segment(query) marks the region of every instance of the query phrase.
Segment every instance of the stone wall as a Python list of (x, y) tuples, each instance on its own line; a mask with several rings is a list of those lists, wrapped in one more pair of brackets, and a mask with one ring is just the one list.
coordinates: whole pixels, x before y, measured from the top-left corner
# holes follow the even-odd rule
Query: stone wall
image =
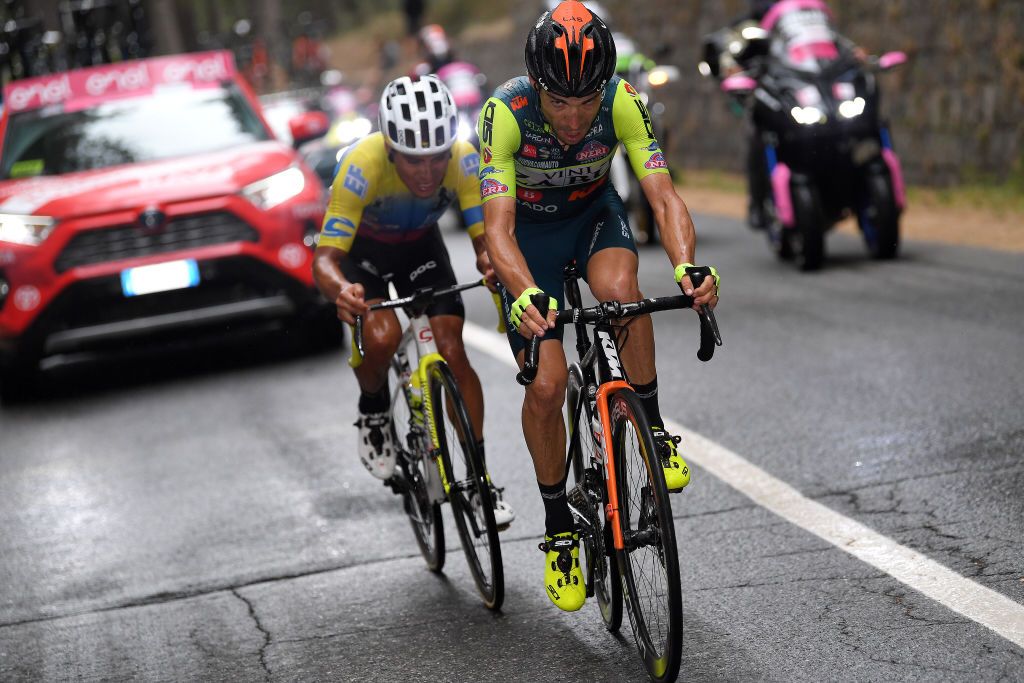
[[(938, 186), (979, 179), (1006, 180), (1011, 174), (1024, 175), (1021, 147), (1024, 142), (1024, 0), (833, 0), (837, 29), (872, 53), (903, 49), (910, 57), (910, 63), (880, 77), (884, 111), (891, 121), (894, 140), (911, 182)], [(669, 48), (662, 61), (677, 65), (684, 75), (681, 81), (666, 87), (663, 97), (678, 132), (670, 154), (677, 167), (741, 171), (744, 146), (743, 126), (713, 82), (696, 73), (703, 36), (737, 16), (747, 4), (739, 0), (601, 0), (611, 16), (609, 23), (652, 50), (660, 44)], [(496, 83), (524, 72), (522, 52), (526, 34), (541, 10), (542, 2), (528, 0), (495, 5), (504, 11), (494, 19), (493, 32), (474, 26), (461, 47), (464, 56), (480, 65)]]

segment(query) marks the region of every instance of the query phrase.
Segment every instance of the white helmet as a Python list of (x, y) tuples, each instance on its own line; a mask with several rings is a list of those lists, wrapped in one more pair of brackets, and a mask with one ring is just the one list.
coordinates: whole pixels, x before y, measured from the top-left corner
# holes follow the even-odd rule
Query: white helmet
[(380, 128), (389, 146), (397, 151), (412, 155), (433, 155), (450, 149), (456, 139), (458, 123), (457, 112), (452, 95), (442, 81), (436, 75), (426, 75), (415, 81), (408, 77), (397, 78), (386, 86), (381, 97), (379, 110)]

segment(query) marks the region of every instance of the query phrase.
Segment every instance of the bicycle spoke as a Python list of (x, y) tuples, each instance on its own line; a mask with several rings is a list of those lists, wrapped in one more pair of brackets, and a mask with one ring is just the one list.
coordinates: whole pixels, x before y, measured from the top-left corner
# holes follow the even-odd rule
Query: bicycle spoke
[(654, 680), (672, 680), (676, 674), (681, 656), (682, 628), (680, 589), (674, 532), (670, 505), (659, 458), (639, 400), (631, 391), (616, 393), (616, 411), (620, 416), (614, 426), (614, 437), (620, 520), (625, 547), (621, 557), (623, 581), (630, 607), (635, 637), (649, 673)]
[(497, 609), (503, 600), (503, 569), (489, 486), (482, 475), (483, 467), (464, 404), (447, 366), (439, 363), (432, 366), (430, 380), (431, 403), (434, 408), (435, 427), (449, 488), (448, 497), (466, 558), (478, 589), (488, 608)]

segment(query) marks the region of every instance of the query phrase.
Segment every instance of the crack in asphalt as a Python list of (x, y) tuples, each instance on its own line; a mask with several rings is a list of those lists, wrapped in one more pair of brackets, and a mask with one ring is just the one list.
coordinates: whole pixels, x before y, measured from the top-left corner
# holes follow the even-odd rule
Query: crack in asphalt
[(271, 672), (268, 666), (266, 658), (267, 650), (271, 644), (271, 634), (263, 625), (256, 612), (253, 602), (246, 598), (236, 589), (232, 589), (231, 593), (245, 604), (247, 608), (249, 616), (253, 621), (257, 629), (263, 635), (263, 641), (258, 651), (259, 662), (265, 674), (264, 680), (268, 681), (271, 680)]
[[(420, 553), (416, 551), (400, 555), (373, 559), (362, 562), (355, 562), (318, 567), (305, 571), (266, 576), (235, 584), (227, 584), (196, 588), (192, 590), (164, 591), (93, 609), (71, 610), (62, 613), (5, 622), (0, 622), (0, 629), (16, 627), (61, 620), (63, 619), (163, 604), (227, 592), (235, 593), (240, 589), (310, 577), (333, 572), (416, 558), (420, 557)], [(502, 543), (533, 542), (537, 536), (533, 534), (517, 537), (510, 537), (502, 534)], [(460, 550), (462, 546), (457, 546), (453, 550)]]
[(252, 587), (264, 584), (269, 584), (315, 576), (332, 572), (414, 558), (421, 556), (418, 552), (359, 562), (318, 567), (305, 571), (260, 577), (237, 584), (228, 584), (197, 588), (192, 590), (164, 591), (93, 609), (71, 610), (63, 613), (6, 622), (0, 622), (0, 629), (54, 621), (69, 618), (174, 602)]

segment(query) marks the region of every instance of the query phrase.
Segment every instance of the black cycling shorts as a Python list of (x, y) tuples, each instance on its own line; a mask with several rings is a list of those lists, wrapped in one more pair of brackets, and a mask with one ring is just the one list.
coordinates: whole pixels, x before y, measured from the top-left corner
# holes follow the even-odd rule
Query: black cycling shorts
[[(619, 246), (637, 252), (624, 204), (610, 182), (602, 195), (580, 215), (564, 220), (548, 222), (530, 222), (517, 216), (515, 235), (519, 248), (538, 287), (551, 297), (555, 298), (560, 308), (564, 305), (564, 267), (575, 260), (580, 275), (587, 281), (587, 267), (590, 256), (603, 249)], [(525, 348), (526, 340), (508, 324), (507, 335), (512, 351), (516, 355)], [(505, 315), (507, 321), (515, 299), (504, 287), (499, 286)], [(544, 339), (562, 339), (562, 326), (546, 333)]]
[[(435, 223), (421, 238), (399, 243), (385, 243), (368, 238), (357, 236), (347, 258), (342, 259), (342, 272), (349, 281), (363, 285), (366, 300), (389, 298), (387, 283), (392, 281), (399, 296), (406, 296), (423, 287), (439, 289), (455, 285), (456, 281), (448, 253), (439, 229)], [(464, 319), (465, 312), (461, 294), (455, 293), (435, 300), (427, 309), (427, 316), (454, 315)]]

